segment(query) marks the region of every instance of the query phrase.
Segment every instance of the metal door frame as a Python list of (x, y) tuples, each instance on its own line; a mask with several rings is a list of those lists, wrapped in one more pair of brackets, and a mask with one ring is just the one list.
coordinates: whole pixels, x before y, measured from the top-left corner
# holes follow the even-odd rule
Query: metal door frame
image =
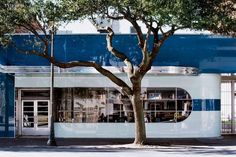
[[(21, 107), (21, 112), (22, 116), (20, 120), (21, 120), (21, 129), (22, 129), (21, 131), (22, 135), (48, 135), (49, 133), (50, 123), (49, 119), (50, 105), (49, 100), (22, 100)], [(37, 124), (38, 124), (38, 102), (47, 102), (48, 104), (48, 127), (44, 128), (39, 128)], [(24, 109), (23, 110), (24, 104), (23, 106), (24, 102), (33, 102), (34, 109), (33, 113), (34, 119), (34, 126), (35, 127), (31, 128), (24, 127), (24, 119), (23, 115)]]

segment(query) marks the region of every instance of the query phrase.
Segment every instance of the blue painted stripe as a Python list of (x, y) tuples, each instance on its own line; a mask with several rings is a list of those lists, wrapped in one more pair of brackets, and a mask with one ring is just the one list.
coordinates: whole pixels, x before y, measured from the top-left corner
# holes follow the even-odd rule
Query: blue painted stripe
[(220, 111), (221, 107), (220, 99), (193, 99), (193, 109), (191, 110), (196, 111)]
[[(235, 50), (236, 46), (236, 38), (232, 38), (219, 36), (205, 35), (175, 35), (171, 37), (163, 44), (157, 57), (153, 62), (153, 66), (190, 66), (198, 68), (201, 73), (236, 73), (236, 54)], [(85, 61), (94, 61), (103, 66), (112, 66), (123, 65), (123, 61), (119, 60), (106, 50), (106, 34), (93, 35), (83, 34), (78, 35), (55, 35), (55, 56), (57, 60), (65, 62), (78, 60)], [(26, 55), (19, 53), (11, 46), (6, 49), (0, 48), (0, 64), (9, 65), (22, 66), (20, 65), (35, 66), (50, 65), (47, 60), (35, 55)], [(142, 57), (137, 41), (136, 35), (125, 35), (121, 34), (115, 36), (113, 40), (114, 47), (117, 47), (122, 52), (126, 54), (134, 65), (138, 65), (142, 62)], [(22, 35), (18, 35), (13, 37), (14, 40), (20, 48), (28, 50), (31, 48), (27, 42), (28, 41), (34, 40), (34, 36)]]

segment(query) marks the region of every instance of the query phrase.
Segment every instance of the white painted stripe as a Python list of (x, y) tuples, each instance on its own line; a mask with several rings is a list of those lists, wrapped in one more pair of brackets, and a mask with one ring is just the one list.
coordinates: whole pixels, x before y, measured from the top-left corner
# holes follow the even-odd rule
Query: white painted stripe
[[(150, 138), (179, 138), (202, 137), (220, 137), (220, 111), (203, 111), (199, 112), (195, 111), (197, 112), (192, 112), (190, 116), (185, 120), (181, 122), (177, 123), (146, 123), (147, 137)], [(134, 138), (134, 123), (55, 123), (55, 137), (72, 138), (130, 138)]]
[[(184, 89), (191, 94), (192, 99), (220, 99), (220, 85), (221, 79), (220, 75), (216, 74), (202, 74), (197, 76), (159, 76), (149, 75), (143, 78), (142, 85), (144, 87), (178, 87)], [(67, 76), (55, 77), (55, 87), (115, 87), (115, 84), (110, 81), (109, 79), (100, 75), (75, 75), (73, 76)], [(27, 77), (15, 77), (15, 86), (19, 87), (32, 88), (49, 87), (50, 85), (49, 77), (41, 77), (37, 75), (36, 76), (32, 75)], [(119, 77), (129, 84), (128, 77), (123, 75)]]

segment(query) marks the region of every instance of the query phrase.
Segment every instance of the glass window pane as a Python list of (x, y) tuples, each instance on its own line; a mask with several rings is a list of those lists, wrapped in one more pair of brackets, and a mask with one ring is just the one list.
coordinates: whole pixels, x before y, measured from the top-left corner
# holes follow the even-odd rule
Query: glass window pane
[(180, 99), (191, 99), (191, 98), (188, 92), (182, 89), (178, 88), (177, 91), (177, 98)]
[(48, 112), (48, 107), (38, 107), (38, 112)]
[[(62, 122), (88, 123), (107, 122), (113, 123), (122, 122), (134, 122), (134, 117), (133, 108), (131, 103), (129, 99), (121, 94), (118, 88), (65, 88), (61, 89), (56, 89), (57, 94), (57, 98), (56, 100), (58, 113), (57, 117), (57, 121)], [(191, 112), (192, 106), (192, 101), (190, 96), (187, 91), (177, 88), (143, 88), (142, 90), (141, 97), (143, 105), (145, 118), (147, 122), (176, 122), (185, 119), (187, 115)], [(184, 104), (189, 101), (188, 105)]]
[(46, 101), (38, 101), (38, 107), (48, 107), (48, 102)]
[(23, 105), (25, 107), (33, 107), (34, 106), (34, 102), (33, 101), (31, 102), (24, 102)]
[(41, 122), (39, 123), (38, 123), (37, 127), (40, 128), (48, 128), (48, 123), (46, 122)]
[(38, 114), (38, 118), (37, 116), (38, 120), (39, 123), (44, 122), (48, 122), (48, 115), (46, 114)]
[(26, 112), (33, 112), (34, 111), (34, 107), (30, 107), (24, 106), (23, 111)]
[(22, 97), (30, 97), (28, 98), (37, 97), (44, 97), (48, 98), (50, 95), (49, 91), (47, 90), (43, 91), (39, 91), (35, 90), (36, 91), (32, 90), (28, 90), (26, 91), (22, 91)]
[(23, 118), (23, 127), (30, 127), (30, 128), (34, 127), (34, 118), (35, 117), (31, 116), (31, 112), (29, 116), (29, 113), (24, 113)]

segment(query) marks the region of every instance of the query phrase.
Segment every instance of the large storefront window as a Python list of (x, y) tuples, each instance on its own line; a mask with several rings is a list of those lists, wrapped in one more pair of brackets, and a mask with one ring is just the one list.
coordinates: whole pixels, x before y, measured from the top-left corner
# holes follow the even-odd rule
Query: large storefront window
[[(92, 123), (102, 122), (104, 123), (111, 122), (109, 123), (122, 122), (134, 122), (134, 115), (133, 111), (132, 106), (128, 98), (122, 95), (117, 89), (113, 88), (58, 88), (55, 89), (57, 112), (57, 116), (56, 118), (58, 122)], [(154, 123), (159, 122), (179, 122), (187, 118), (191, 112), (192, 108), (192, 101), (190, 96), (185, 90), (177, 88), (142, 88), (142, 99), (144, 111), (144, 118), (145, 122), (150, 122)]]

